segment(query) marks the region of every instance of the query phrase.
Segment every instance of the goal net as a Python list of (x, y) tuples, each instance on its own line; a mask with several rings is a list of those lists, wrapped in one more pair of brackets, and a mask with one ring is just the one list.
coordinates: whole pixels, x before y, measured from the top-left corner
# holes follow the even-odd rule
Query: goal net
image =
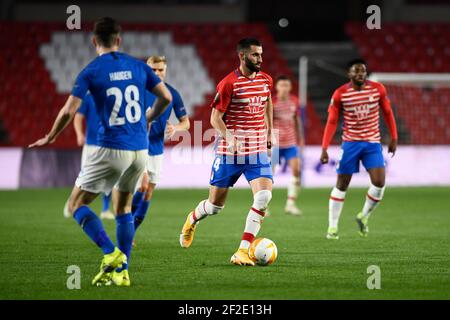
[(426, 145), (450, 145), (450, 74), (441, 73), (437, 74), (429, 73), (372, 73), (369, 79), (380, 82), (385, 85), (387, 92), (395, 111), (398, 126), (399, 136), (399, 142), (403, 144)]

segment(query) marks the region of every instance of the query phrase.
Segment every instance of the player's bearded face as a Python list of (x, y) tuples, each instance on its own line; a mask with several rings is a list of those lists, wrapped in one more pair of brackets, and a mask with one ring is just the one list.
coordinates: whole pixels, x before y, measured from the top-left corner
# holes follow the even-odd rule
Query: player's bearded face
[(257, 72), (260, 71), (261, 67), (261, 62), (255, 62), (253, 58), (252, 60), (250, 57), (245, 56), (244, 60), (245, 62), (245, 64), (248, 69), (253, 72)]
[(261, 47), (254, 47), (254, 49), (244, 55), (244, 61), (246, 66), (249, 70), (253, 72), (257, 72), (260, 71), (262, 62), (262, 51)]

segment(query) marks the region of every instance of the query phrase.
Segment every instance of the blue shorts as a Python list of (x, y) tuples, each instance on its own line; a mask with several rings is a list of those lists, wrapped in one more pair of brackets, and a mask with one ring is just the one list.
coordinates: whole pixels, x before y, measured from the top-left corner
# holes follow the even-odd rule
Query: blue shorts
[(373, 168), (380, 168), (385, 167), (385, 163), (382, 152), (382, 147), (380, 143), (373, 143), (362, 141), (349, 141), (342, 143), (340, 156), (338, 162), (336, 169), (338, 174), (351, 174), (359, 172), (359, 165), (361, 161), (366, 170)]
[(292, 158), (296, 158), (300, 156), (298, 146), (290, 146), (292, 147), (282, 148), (273, 148), (272, 153), (272, 163), (273, 165), (280, 164), (282, 159), (284, 159), (286, 163), (287, 162)]
[(217, 155), (213, 163), (210, 180), (210, 185), (222, 188), (232, 187), (237, 181), (243, 173), (248, 182), (257, 178), (264, 177), (271, 179), (273, 181), (271, 164), (267, 153), (261, 153), (245, 156), (235, 156)]

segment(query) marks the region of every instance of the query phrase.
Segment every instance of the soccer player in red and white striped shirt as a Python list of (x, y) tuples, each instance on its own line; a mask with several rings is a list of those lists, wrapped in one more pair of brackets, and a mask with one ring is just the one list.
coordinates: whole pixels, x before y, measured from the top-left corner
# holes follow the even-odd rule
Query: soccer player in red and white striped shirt
[(272, 152), (272, 164), (274, 167), (281, 162), (282, 158), (286, 162), (290, 169), (292, 176), (288, 186), (287, 199), (285, 207), (285, 212), (294, 215), (301, 215), (301, 211), (296, 205), (297, 196), (300, 186), (301, 163), (300, 154), (300, 148), (304, 147), (303, 127), (300, 116), (300, 110), (298, 98), (291, 93), (292, 89), (292, 83), (289, 77), (283, 75), (278, 77), (275, 83), (276, 95), (273, 100), (274, 109), (273, 114), (275, 136), (278, 136), (274, 143), (274, 148)]
[(209, 197), (199, 203), (195, 210), (188, 215), (180, 236), (180, 245), (186, 248), (191, 245), (197, 223), (202, 219), (220, 212), (224, 207), (229, 188), (233, 186), (243, 173), (251, 187), (253, 194), (253, 203), (247, 217), (244, 233), (239, 248), (231, 258), (231, 263), (238, 265), (254, 265), (248, 254), (249, 246), (259, 232), (266, 210), (272, 196), (272, 170), (267, 151), (271, 146), (272, 122), (272, 103), (271, 99), (272, 79), (268, 74), (260, 71), (262, 60), (262, 45), (257, 39), (247, 38), (239, 41), (237, 49), (240, 62), (240, 66), (225, 77), (217, 86), (217, 93), (212, 105), (211, 123), (218, 133), (216, 155), (212, 168), (210, 183)]
[(337, 182), (331, 193), (329, 204), (329, 226), (327, 234), (327, 239), (338, 239), (338, 221), (342, 210), (346, 192), (353, 174), (359, 172), (360, 161), (369, 173), (371, 182), (362, 211), (358, 213), (356, 219), (359, 229), (359, 234), (364, 237), (368, 235), (368, 219), (383, 197), (385, 186), (385, 164), (380, 143), (379, 114), (380, 107), (391, 136), (391, 140), (388, 147), (388, 152), (394, 155), (396, 151), (398, 137), (395, 119), (385, 87), (380, 83), (367, 80), (367, 64), (361, 59), (350, 61), (348, 68), (348, 75), (351, 81), (338, 88), (334, 93), (328, 110), (329, 114), (322, 142), (322, 153), (320, 159), (323, 164), (327, 163), (329, 159), (327, 149), (335, 133), (340, 111), (343, 115), (343, 123), (342, 148), (340, 157), (337, 167)]

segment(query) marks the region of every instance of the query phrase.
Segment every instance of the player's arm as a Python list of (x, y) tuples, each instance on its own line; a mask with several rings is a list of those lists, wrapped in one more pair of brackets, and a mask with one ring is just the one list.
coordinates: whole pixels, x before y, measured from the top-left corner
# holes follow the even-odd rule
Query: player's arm
[(304, 147), (305, 141), (304, 136), (304, 132), (303, 123), (301, 119), (300, 113), (294, 116), (295, 125), (296, 129), (298, 145), (302, 148)]
[(228, 130), (223, 120), (224, 112), (217, 110), (219, 109), (213, 108), (211, 113), (210, 122), (212, 127), (219, 132), (220, 136), (224, 138), (228, 145), (229, 151), (233, 153), (236, 153), (239, 148), (237, 139), (234, 136), (231, 131)]
[(386, 87), (382, 86), (380, 96), (380, 105), (382, 110), (383, 116), (391, 136), (391, 140), (388, 146), (388, 152), (394, 156), (397, 148), (398, 136), (397, 128), (393, 110), (385, 88)]
[(44, 137), (29, 145), (29, 148), (36, 147), (44, 146), (54, 142), (58, 136), (70, 122), (74, 117), (76, 112), (80, 106), (82, 102), (82, 100), (76, 96), (70, 95), (67, 100), (64, 106), (60, 110), (49, 133), (44, 136)]
[(166, 109), (172, 100), (172, 96), (170, 92), (163, 82), (159, 82), (158, 84), (151, 89), (152, 94), (154, 94), (157, 98), (154, 103), (152, 107), (147, 110), (146, 114), (147, 122), (150, 123), (159, 117)]
[(265, 117), (267, 132), (267, 148), (270, 149), (272, 148), (272, 141), (273, 121), (273, 105), (271, 95), (269, 95), (265, 111)]
[(330, 105), (328, 109), (328, 116), (326, 124), (322, 141), (322, 150), (320, 159), (321, 163), (325, 164), (329, 162), (329, 158), (327, 150), (335, 134), (337, 128), (339, 116), (340, 102), (340, 94), (336, 91), (333, 95)]
[(175, 89), (172, 95), (172, 101), (173, 109), (177, 118), (179, 123), (173, 125), (167, 121), (166, 131), (167, 135), (171, 137), (178, 131), (185, 131), (189, 130), (190, 126), (190, 121), (185, 109), (184, 104), (180, 95)]
[(217, 87), (217, 91), (216, 95), (212, 104), (212, 110), (210, 120), (211, 125), (220, 135), (227, 142), (228, 148), (231, 153), (236, 153), (239, 148), (238, 141), (231, 131), (228, 130), (223, 119), (225, 113), (232, 100), (233, 89), (233, 85), (230, 81), (222, 80)]
[(181, 117), (178, 124), (174, 125), (176, 131), (184, 131), (189, 130), (190, 126), (190, 120), (188, 116), (187, 115), (182, 117)]
[(211, 126), (216, 130), (217, 130), (222, 137), (232, 137), (232, 134), (227, 129), (224, 121), (223, 120), (224, 112), (222, 112), (214, 108), (213, 107), (210, 119)]
[(85, 117), (82, 113), (78, 112), (77, 112), (74, 117), (74, 119), (73, 124), (76, 135), (77, 141), (78, 146), (83, 146), (85, 142), (85, 136), (83, 126), (83, 124)]
[(167, 121), (166, 129), (166, 133), (168, 137), (172, 137), (177, 131), (185, 131), (189, 130), (190, 126), (190, 121), (188, 116), (186, 115), (187, 116), (183, 116), (177, 120), (180, 122), (174, 125)]

